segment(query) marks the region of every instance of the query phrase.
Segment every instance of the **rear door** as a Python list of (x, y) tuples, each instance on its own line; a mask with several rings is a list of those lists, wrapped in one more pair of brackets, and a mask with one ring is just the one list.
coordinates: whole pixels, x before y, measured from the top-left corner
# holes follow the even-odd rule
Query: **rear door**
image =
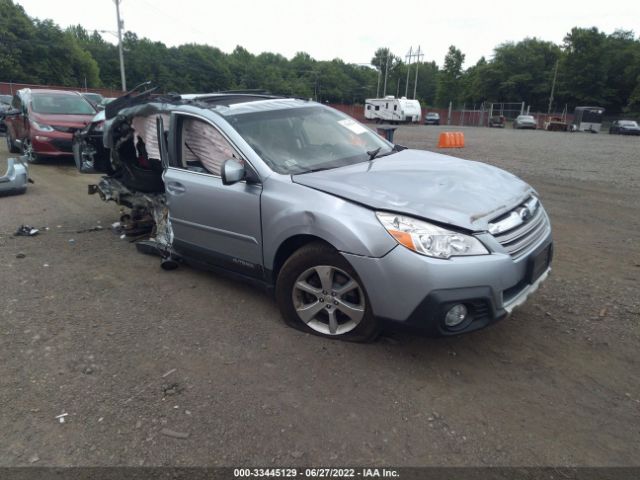
[(209, 264), (258, 278), (262, 278), (262, 241), (260, 211), (261, 184), (242, 181), (232, 185), (223, 185), (221, 177), (222, 162), (232, 157), (243, 163), (247, 169), (252, 169), (241, 153), (220, 130), (210, 120), (183, 113), (173, 113), (171, 117), (171, 143), (169, 147), (168, 164), (164, 174), (164, 180), (174, 238), (174, 248), (181, 253)]

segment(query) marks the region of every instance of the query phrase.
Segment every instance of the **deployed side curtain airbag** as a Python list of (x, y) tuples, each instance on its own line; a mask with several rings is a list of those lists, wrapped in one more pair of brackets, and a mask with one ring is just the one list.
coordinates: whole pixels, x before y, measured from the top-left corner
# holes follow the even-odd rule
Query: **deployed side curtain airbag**
[(182, 148), (183, 160), (186, 167), (191, 162), (200, 162), (206, 170), (215, 175), (220, 176), (222, 163), (228, 159), (234, 157), (234, 151), (225, 138), (220, 134), (218, 130), (211, 125), (200, 120), (188, 118), (184, 120), (182, 132)]
[[(148, 158), (159, 160), (160, 158), (159, 148), (157, 136), (156, 115), (151, 116), (137, 117), (132, 118), (132, 126), (134, 130), (134, 144), (138, 144), (138, 137), (142, 138), (143, 143), (144, 142)], [(169, 125), (169, 115), (165, 114), (161, 114), (165, 126)]]

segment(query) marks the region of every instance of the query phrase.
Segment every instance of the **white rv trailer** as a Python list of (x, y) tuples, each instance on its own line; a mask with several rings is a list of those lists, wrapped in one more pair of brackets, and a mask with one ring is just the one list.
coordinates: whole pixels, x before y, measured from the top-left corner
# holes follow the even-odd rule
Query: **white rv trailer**
[(419, 123), (422, 116), (420, 104), (418, 100), (412, 100), (405, 97), (397, 98), (393, 96), (387, 96), (383, 98), (365, 100), (364, 114), (366, 119), (373, 120), (378, 123), (383, 122), (389, 122), (396, 123), (400, 122), (415, 123)]

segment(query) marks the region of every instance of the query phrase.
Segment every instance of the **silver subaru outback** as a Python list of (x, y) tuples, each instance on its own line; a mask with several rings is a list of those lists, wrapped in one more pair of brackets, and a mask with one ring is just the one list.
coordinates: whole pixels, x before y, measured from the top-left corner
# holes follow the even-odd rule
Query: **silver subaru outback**
[(78, 165), (82, 171), (98, 170), (108, 174), (88, 191), (132, 209), (121, 222), (125, 232), (148, 230), (148, 240), (137, 242), (140, 250), (161, 255), (164, 268), (174, 268), (180, 261), (233, 275), (273, 289), (286, 324), (303, 331), (332, 338), (356, 341), (373, 340), (387, 322), (436, 335), (451, 335), (474, 331), (507, 316), (533, 293), (549, 274), (553, 250), (550, 223), (534, 189), (515, 176), (490, 165), (393, 145), (350, 117), (328, 107), (309, 101), (248, 94), (211, 94), (117, 102), (97, 132), (92, 124), (76, 135), (75, 151), (83, 152)]

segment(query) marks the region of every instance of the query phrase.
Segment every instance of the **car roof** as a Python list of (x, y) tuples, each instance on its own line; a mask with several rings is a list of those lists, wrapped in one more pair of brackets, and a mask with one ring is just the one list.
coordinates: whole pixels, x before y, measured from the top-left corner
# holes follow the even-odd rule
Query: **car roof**
[(231, 115), (269, 111), (297, 108), (314, 105), (319, 106), (320, 104), (307, 100), (266, 95), (228, 94), (212, 94), (195, 98), (194, 103), (197, 106), (214, 110), (224, 116)]

